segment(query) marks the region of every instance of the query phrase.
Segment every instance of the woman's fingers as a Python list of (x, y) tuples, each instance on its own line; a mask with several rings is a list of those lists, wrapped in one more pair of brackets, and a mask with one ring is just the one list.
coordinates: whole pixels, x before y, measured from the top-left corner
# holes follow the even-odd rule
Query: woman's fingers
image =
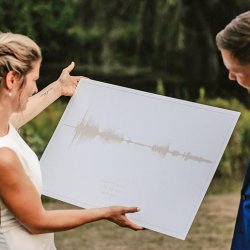
[(72, 61), (71, 64), (68, 64), (70, 65), (65, 68), (64, 67), (64, 71), (68, 72), (70, 75), (70, 72), (74, 69), (75, 65), (74, 61), (73, 63)]
[(76, 83), (76, 86), (78, 84), (81, 79), (89, 79), (87, 77), (79, 76), (72, 76), (74, 79)]
[(111, 213), (110, 220), (114, 222), (122, 227), (127, 227), (134, 230), (143, 230), (144, 228), (134, 223), (127, 218), (126, 214), (129, 213), (134, 213), (139, 211), (139, 208), (137, 207), (126, 207), (114, 206), (109, 208), (111, 208)]
[(63, 69), (65, 70), (63, 70), (65, 74), (65, 71), (67, 75), (69, 75), (73, 81), (73, 84), (77, 85), (81, 78), (85, 78), (88, 79), (87, 77), (79, 76), (70, 76), (70, 74), (73, 69), (74, 69), (75, 65), (74, 61), (73, 63), (72, 61), (71, 64), (70, 64), (65, 68)]
[(143, 230), (144, 228), (143, 227), (136, 224), (127, 219), (127, 227), (131, 228), (132, 229), (137, 231), (138, 230)]
[[(125, 215), (126, 219), (126, 223), (128, 227), (134, 230), (143, 230), (144, 228), (134, 223), (127, 218), (126, 215)], [(140, 211), (139, 207), (129, 207), (125, 208), (125, 214), (138, 212)]]
[(138, 207), (129, 207), (125, 208), (125, 213), (133, 213), (141, 211), (140, 210), (140, 208)]

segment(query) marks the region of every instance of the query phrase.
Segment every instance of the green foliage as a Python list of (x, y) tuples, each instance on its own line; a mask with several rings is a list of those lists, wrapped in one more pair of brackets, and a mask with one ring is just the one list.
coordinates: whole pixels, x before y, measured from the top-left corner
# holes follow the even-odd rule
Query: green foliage
[[(202, 4), (198, 1), (170, 0), (125, 0), (108, 1), (86, 0), (65, 0), (51, 1), (41, 0), (37, 1), (25, 0), (0, 0), (0, 15), (1, 31), (11, 31), (31, 36), (41, 46), (44, 59), (42, 64), (56, 65), (60, 68), (73, 60), (86, 71), (88, 67), (95, 70), (92, 76), (99, 70), (104, 74), (111, 73), (118, 68), (122, 69), (122, 74), (126, 76), (131, 68), (139, 75), (142, 70), (148, 69), (153, 79), (161, 78), (164, 84), (167, 83), (174, 87), (168, 89), (169, 95), (180, 91), (191, 83), (197, 90), (201, 83), (205, 85), (207, 90), (213, 91), (213, 95), (218, 95), (219, 90), (214, 94), (216, 81), (220, 78), (225, 82), (224, 67), (218, 55), (218, 51), (215, 44), (215, 34), (224, 27), (226, 23), (238, 14), (250, 8), (250, 2), (241, 0), (228, 0), (226, 6), (220, 0), (206, 1)], [(190, 97), (193, 92), (190, 87), (190, 92), (185, 95)], [(227, 85), (228, 92), (230, 87)]]
[(160, 79), (157, 80), (156, 90), (156, 94), (163, 95), (165, 95), (165, 88), (162, 80)]
[(64, 59), (70, 52), (70, 50), (65, 50), (69, 53), (61, 53), (65, 46), (67, 47), (72, 44), (70, 42), (72, 38), (69, 33), (69, 29), (73, 26), (74, 22), (75, 7), (70, 1), (62, 0), (56, 2), (52, 1), (41, 0), (36, 2), (29, 0), (24, 1), (22, 0), (9, 1), (5, 0), (0, 0), (0, 12), (1, 32), (9, 32), (20, 33), (31, 37), (38, 42), (42, 49), (44, 56), (47, 60), (55, 60), (63, 55)]
[(57, 101), (48, 107), (45, 111), (40, 114), (35, 118), (20, 129), (20, 132), (25, 141), (27, 142), (40, 158), (42, 154), (52, 135), (65, 108), (66, 104), (60, 101)]
[(233, 98), (228, 100), (220, 98), (209, 99), (205, 97), (205, 91), (202, 87), (200, 90), (200, 96), (197, 102), (204, 104), (222, 108), (241, 112), (241, 115), (227, 147), (221, 161), (216, 175), (220, 177), (231, 177), (237, 179), (241, 178), (244, 172), (246, 164), (250, 154), (250, 128), (249, 124), (250, 118), (250, 110), (248, 109), (241, 103), (237, 99)]

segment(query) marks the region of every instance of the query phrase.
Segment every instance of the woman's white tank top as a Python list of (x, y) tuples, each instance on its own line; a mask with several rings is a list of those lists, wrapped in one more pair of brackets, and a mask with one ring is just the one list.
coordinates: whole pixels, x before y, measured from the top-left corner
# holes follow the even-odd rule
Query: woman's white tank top
[[(47, 234), (33, 235), (28, 232), (16, 219), (12, 213), (8, 209), (0, 197), (0, 214), (1, 218), (0, 231), (0, 250), (10, 249), (13, 250), (25, 249), (26, 250), (52, 250), (56, 249), (54, 245), (54, 237), (53, 233)], [(0, 147), (6, 147), (12, 149), (17, 155), (20, 160), (25, 171), (27, 175), (30, 179), (40, 194), (42, 190), (42, 178), (41, 174), (39, 161), (36, 155), (21, 137), (14, 127), (10, 123), (8, 134), (0, 138)]]

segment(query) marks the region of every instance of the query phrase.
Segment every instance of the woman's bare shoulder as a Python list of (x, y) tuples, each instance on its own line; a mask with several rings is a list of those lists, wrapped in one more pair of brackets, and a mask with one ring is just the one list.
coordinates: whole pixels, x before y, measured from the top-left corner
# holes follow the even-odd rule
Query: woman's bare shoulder
[(16, 153), (11, 148), (5, 147), (1, 147), (0, 150), (0, 170), (2, 171), (7, 170), (5, 171), (18, 167), (19, 163), (19, 160)]
[(12, 149), (7, 147), (2, 147), (4, 148), (0, 148), (0, 195), (4, 189), (4, 187), (6, 188), (11, 186), (14, 187), (24, 175), (24, 169), (22, 168), (22, 164), (19, 159), (16, 153)]

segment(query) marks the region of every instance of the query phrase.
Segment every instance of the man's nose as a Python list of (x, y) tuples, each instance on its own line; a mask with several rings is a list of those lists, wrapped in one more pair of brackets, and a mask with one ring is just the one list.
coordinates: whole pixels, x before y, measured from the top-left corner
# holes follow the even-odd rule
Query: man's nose
[(231, 80), (236, 80), (236, 75), (234, 73), (230, 72), (229, 71), (228, 78)]

